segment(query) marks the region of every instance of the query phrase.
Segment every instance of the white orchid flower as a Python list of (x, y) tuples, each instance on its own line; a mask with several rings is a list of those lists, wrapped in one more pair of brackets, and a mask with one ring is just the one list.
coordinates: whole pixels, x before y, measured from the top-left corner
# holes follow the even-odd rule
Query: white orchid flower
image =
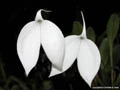
[(73, 63), (75, 60), (76, 58), (77, 60), (77, 64), (79, 72), (82, 77), (91, 88), (92, 79), (93, 80), (97, 73), (99, 69), (101, 60), (100, 53), (97, 47), (94, 43), (94, 42), (88, 39), (87, 40), (86, 33), (86, 29), (83, 13), (81, 12), (83, 20), (83, 31), (81, 35), (71, 35), (66, 37), (65, 40), (65, 56), (63, 64), (62, 72), (58, 70), (58, 69), (53, 66), (52, 65), (52, 70), (50, 74), (50, 77), (61, 73), (65, 71), (69, 68), (70, 68)]
[(64, 56), (64, 37), (60, 29), (53, 23), (51, 21), (45, 20), (42, 18), (41, 11), (47, 11), (42, 9), (38, 11), (35, 18), (35, 21), (32, 21), (26, 24), (22, 29), (19, 35), (17, 42), (17, 49), (18, 55), (27, 75), (28, 75), (31, 70), (36, 64), (38, 60), (40, 51), (40, 46), (42, 45), (45, 52), (48, 58), (52, 63), (53, 66), (60, 70), (62, 69), (63, 60)]

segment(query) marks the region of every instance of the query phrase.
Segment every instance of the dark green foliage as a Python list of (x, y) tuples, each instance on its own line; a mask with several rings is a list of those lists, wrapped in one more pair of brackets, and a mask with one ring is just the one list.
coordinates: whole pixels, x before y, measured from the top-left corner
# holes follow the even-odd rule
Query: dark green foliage
[(80, 22), (78, 21), (74, 21), (73, 24), (72, 34), (75, 35), (80, 35), (82, 32), (82, 26)]
[[(38, 76), (39, 74), (40, 73), (36, 72), (37, 76), (36, 74), (37, 77), (33, 78), (35, 77), (31, 78), (26, 79), (28, 80), (23, 80), (19, 79), (15, 76), (11, 76), (6, 77), (4, 69), (2, 61), (0, 63), (0, 77), (1, 75), (0, 80), (0, 90), (9, 90), (7, 89), (12, 90), (39, 90), (37, 89), (42, 90), (55, 90), (53, 88), (53, 84), (51, 80), (43, 80), (44, 77), (42, 75), (40, 79)], [(42, 82), (38, 83), (38, 81), (39, 80)], [(45, 55), (43, 54), (42, 57), (43, 55), (42, 59)], [(45, 60), (42, 62), (45, 63)], [(44, 64), (43, 67), (44, 69)], [(4, 79), (5, 76), (6, 78)], [(44, 59), (46, 59), (45, 57)], [(43, 71), (42, 73), (44, 73)]]
[(52, 89), (53, 87), (52, 82), (48, 80), (46, 80), (42, 83), (42, 87), (41, 90), (54, 90)]
[(101, 60), (102, 64), (101, 62), (101, 69), (104, 69), (108, 61), (109, 57), (109, 46), (108, 39), (106, 38), (101, 42), (100, 47)]
[[(102, 35), (98, 37), (99, 41), (98, 39), (98, 43), (100, 43), (100, 48), (99, 48), (100, 50), (102, 62), (101, 61), (101, 66), (99, 74), (100, 78), (102, 81), (104, 85), (111, 86), (109, 85), (115, 86), (113, 85), (119, 86), (120, 84), (120, 66), (119, 68), (120, 62), (120, 45), (117, 45), (117, 43), (120, 43), (119, 40), (120, 39), (118, 35), (117, 35), (119, 28), (119, 18), (117, 14), (112, 14), (109, 19), (107, 26), (107, 30), (102, 34), (100, 34)], [(105, 37), (106, 36), (108, 37)]]
[(92, 27), (88, 27), (87, 30), (87, 38), (93, 41), (94, 43), (96, 39), (96, 36), (93, 28)]
[(109, 19), (107, 26), (107, 33), (110, 45), (111, 43), (112, 45), (112, 43), (116, 37), (119, 27), (119, 18), (117, 14), (112, 14)]
[(120, 72), (115, 82), (115, 85), (120, 85)]
[(114, 73), (113, 59), (113, 44), (115, 39), (117, 35), (117, 33), (119, 29), (119, 16), (116, 14), (112, 14), (109, 19), (107, 26), (107, 35), (109, 42), (109, 46), (110, 54), (109, 52), (110, 56), (110, 60), (111, 74), (111, 84), (113, 87), (114, 81), (114, 75), (115, 71)]
[(113, 61), (114, 65), (117, 65), (119, 62), (120, 64), (120, 43), (119, 45), (115, 45), (115, 47), (113, 49), (113, 57), (114, 63)]

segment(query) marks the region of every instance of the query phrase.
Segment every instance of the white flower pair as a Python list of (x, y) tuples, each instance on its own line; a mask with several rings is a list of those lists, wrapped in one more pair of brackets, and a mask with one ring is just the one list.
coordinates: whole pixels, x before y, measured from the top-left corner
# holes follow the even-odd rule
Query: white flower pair
[(49, 77), (62, 73), (71, 67), (71, 66), (77, 57), (77, 59), (78, 69), (80, 74), (84, 80), (88, 83), (89, 86), (91, 86), (92, 81), (97, 73), (99, 69), (100, 65), (101, 59), (99, 51), (97, 47), (91, 40), (87, 39), (86, 34), (86, 30), (84, 18), (83, 14), (81, 13), (82, 14), (83, 22), (83, 30), (81, 35), (71, 35), (64, 38), (64, 37), (61, 31), (55, 24), (50, 21), (42, 19), (41, 10), (46, 11), (42, 9), (40, 10), (38, 11), (36, 15), (35, 21), (30, 22), (23, 27), (19, 35), (17, 43), (17, 49), (18, 55), (27, 75), (28, 75), (31, 70), (36, 64), (38, 60), (40, 49), (41, 44), (48, 58), (52, 63), (52, 69)]

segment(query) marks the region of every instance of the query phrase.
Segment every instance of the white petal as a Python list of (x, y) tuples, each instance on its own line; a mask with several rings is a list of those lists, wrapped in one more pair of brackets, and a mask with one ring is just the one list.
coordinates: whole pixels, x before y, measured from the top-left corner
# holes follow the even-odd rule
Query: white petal
[(41, 42), (44, 49), (46, 53), (46, 54), (51, 62), (52, 62), (53, 65), (59, 69), (62, 69), (62, 67), (64, 56), (64, 37), (62, 33), (58, 27), (53, 23), (47, 20), (45, 20), (42, 22), (41, 31)]
[(99, 69), (100, 65), (101, 57), (100, 58), (100, 53), (97, 47), (91, 40), (85, 39), (81, 41), (80, 49), (78, 57), (78, 69), (83, 79), (87, 82), (90, 87), (91, 87), (92, 80), (93, 80)]
[(25, 25), (22, 29), (19, 35), (17, 42), (17, 49), (18, 55), (23, 66), (25, 70), (27, 76), (31, 70), (36, 64), (38, 59), (40, 47), (40, 27), (37, 22), (33, 22), (35, 21), (31, 22)]
[(72, 36), (67, 36), (65, 39), (65, 57), (64, 58), (62, 71), (60, 71), (56, 68), (53, 66), (52, 65), (52, 70), (50, 74), (50, 77), (61, 73), (65, 71), (71, 67), (71, 66), (74, 62), (77, 57), (78, 52), (80, 45), (80, 37), (76, 35), (70, 35)]
[(65, 56), (63, 66), (63, 72), (67, 70), (67, 69), (71, 67), (71, 66), (74, 62), (77, 57), (80, 46), (80, 41), (81, 43), (80, 38), (80, 37), (76, 35), (70, 35), (72, 36), (67, 36), (65, 39)]

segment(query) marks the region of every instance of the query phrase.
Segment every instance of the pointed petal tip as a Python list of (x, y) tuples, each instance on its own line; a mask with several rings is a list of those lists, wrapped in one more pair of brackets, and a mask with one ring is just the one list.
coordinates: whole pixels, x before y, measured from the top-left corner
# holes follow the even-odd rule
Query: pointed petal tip
[(51, 10), (50, 10), (41, 9), (37, 11), (41, 11), (40, 12), (42, 11), (47, 12), (53, 12)]
[(26, 78), (27, 76), (28, 78), (29, 72), (25, 71)]
[(50, 78), (54, 76), (54, 75), (51, 74), (47, 77)]
[(40, 19), (40, 21), (44, 20), (42, 16), (42, 12), (41, 14), (42, 11), (47, 12), (51, 12), (53, 11), (43, 9), (39, 9), (41, 10), (38, 10), (35, 18), (35, 21), (39, 21)]
[(81, 36), (85, 38), (87, 37), (86, 34), (86, 26), (84, 16), (82, 10), (81, 12), (83, 23), (83, 30)]
[(28, 78), (29, 73), (31, 72), (32, 68), (26, 68), (24, 65), (25, 73), (25, 74)]
[(91, 83), (88, 83), (88, 85), (91, 89)]
[(81, 11), (81, 15), (82, 15), (83, 22), (85, 22), (83, 11)]
[(92, 82), (94, 80), (88, 80), (84, 78), (85, 81), (87, 85), (91, 88)]
[(83, 11), (80, 11), (80, 12), (83, 17)]

